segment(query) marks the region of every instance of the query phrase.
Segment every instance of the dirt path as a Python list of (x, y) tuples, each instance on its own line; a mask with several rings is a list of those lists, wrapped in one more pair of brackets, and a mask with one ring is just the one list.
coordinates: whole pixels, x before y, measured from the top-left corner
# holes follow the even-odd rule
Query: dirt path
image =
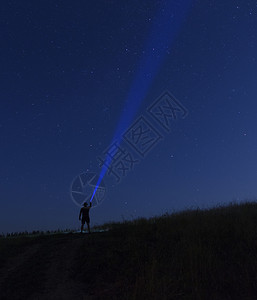
[[(76, 234), (71, 235), (67, 235), (52, 237), (46, 240), (27, 246), (14, 257), (10, 256), (0, 270), (0, 300), (10, 299), (14, 300), (16, 299), (36, 300), (50, 299), (74, 299), (76, 298), (83, 299), (83, 288), (80, 283), (73, 280), (77, 260), (77, 256), (82, 246), (87, 243), (88, 237), (86, 234), (82, 235)], [(90, 300), (90, 297), (85, 298)]]
[(78, 297), (82, 300), (83, 294), (81, 285), (76, 282), (72, 279), (72, 275), (74, 272), (74, 265), (76, 260), (76, 256), (82, 244), (86, 242), (84, 237), (68, 241), (67, 239), (59, 240), (57, 245), (53, 248), (57, 250), (49, 254), (50, 255), (45, 276), (46, 278), (44, 292), (40, 295), (34, 295), (35, 299), (74, 299)]
[(7, 261), (4, 265), (3, 268), (0, 269), (0, 290), (1, 292), (1, 288), (8, 279), (10, 277), (17, 272), (17, 270), (21, 268), (22, 266), (26, 264), (26, 262), (30, 260), (31, 256), (32, 256), (38, 251), (39, 247), (39, 245), (37, 244), (31, 246), (23, 252), (19, 253), (19, 255), (12, 257), (9, 259)]

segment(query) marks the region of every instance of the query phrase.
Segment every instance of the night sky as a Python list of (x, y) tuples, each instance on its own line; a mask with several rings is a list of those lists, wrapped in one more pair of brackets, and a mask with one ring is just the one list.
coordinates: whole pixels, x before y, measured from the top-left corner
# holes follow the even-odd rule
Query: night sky
[[(256, 137), (257, 95), (257, 2), (241, 0), (155, 1), (118, 0), (84, 1), (14, 0), (1, 2), (0, 27), (1, 40), (0, 57), (0, 232), (65, 229), (79, 227), (79, 208), (71, 198), (72, 181), (79, 175), (90, 171), (99, 175), (102, 169), (99, 165), (116, 138), (120, 137), (120, 148), (137, 162), (132, 165), (127, 159), (127, 170), (119, 168), (119, 156), (113, 163), (112, 171), (119, 175), (119, 180), (107, 170), (104, 179), (106, 190), (103, 202), (91, 210), (91, 226), (110, 221), (146, 217), (189, 208), (206, 208), (219, 204), (257, 198), (257, 141)], [(151, 112), (151, 107), (166, 100), (175, 106), (175, 116), (166, 118), (166, 130)], [(130, 134), (135, 126), (151, 128), (152, 138), (141, 144), (141, 153), (129, 142)]]

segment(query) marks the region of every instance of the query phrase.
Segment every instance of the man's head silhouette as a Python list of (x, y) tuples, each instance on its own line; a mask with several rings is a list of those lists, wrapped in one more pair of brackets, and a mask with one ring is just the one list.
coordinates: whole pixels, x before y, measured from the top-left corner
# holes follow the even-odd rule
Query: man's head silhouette
[(85, 202), (84, 205), (86, 208), (88, 206), (87, 202)]

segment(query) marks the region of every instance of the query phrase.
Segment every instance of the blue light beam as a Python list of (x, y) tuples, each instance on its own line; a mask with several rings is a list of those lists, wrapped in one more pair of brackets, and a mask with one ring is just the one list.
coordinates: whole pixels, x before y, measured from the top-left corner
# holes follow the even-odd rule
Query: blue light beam
[[(166, 1), (163, 1), (160, 10), (153, 23), (151, 33), (146, 42), (145, 50), (142, 55), (138, 69), (128, 94), (126, 98), (124, 108), (118, 123), (118, 125), (113, 137), (111, 145), (115, 142), (117, 146), (121, 143), (122, 135), (129, 126), (130, 125), (146, 95), (149, 88), (167, 54), (170, 50), (175, 39), (178, 34), (182, 24), (185, 20), (191, 6), (192, 0), (170, 0)], [(107, 157), (102, 167), (98, 181), (90, 201), (92, 200), (106, 172), (112, 161), (110, 157)]]

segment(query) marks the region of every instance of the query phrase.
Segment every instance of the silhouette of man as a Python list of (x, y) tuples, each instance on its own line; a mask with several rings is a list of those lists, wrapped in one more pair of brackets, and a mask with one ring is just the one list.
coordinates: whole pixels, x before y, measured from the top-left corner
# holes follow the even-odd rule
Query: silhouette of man
[[(83, 231), (83, 229), (86, 221), (88, 229), (88, 230), (90, 234), (90, 224), (89, 211), (92, 205), (92, 202), (90, 202), (90, 206), (88, 208), (88, 205), (86, 201), (84, 204), (84, 207), (81, 208), (79, 216), (79, 220), (81, 220), (81, 234)], [(81, 218), (82, 215), (82, 220)]]

